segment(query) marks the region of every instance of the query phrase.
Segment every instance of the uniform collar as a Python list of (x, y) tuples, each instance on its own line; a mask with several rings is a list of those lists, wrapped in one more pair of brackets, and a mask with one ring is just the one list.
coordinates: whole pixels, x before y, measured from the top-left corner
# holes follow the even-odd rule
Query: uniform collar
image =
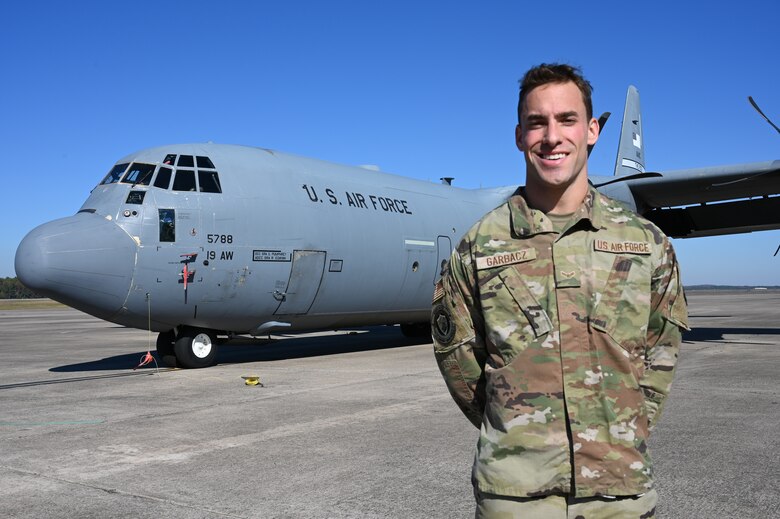
[[(514, 237), (521, 238), (529, 237), (540, 233), (553, 232), (551, 222), (541, 211), (530, 208), (525, 200), (525, 187), (521, 187), (507, 200), (511, 216), (512, 233)], [(595, 230), (603, 227), (605, 197), (596, 191), (593, 186), (589, 186), (588, 191), (582, 203), (572, 216), (574, 222), (584, 221)]]

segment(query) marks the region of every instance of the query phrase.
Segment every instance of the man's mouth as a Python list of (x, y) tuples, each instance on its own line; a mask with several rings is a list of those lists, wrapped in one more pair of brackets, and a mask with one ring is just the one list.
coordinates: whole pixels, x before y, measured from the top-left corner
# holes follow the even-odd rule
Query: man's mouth
[(566, 157), (566, 153), (557, 153), (553, 154), (540, 154), (540, 157), (545, 160), (558, 160), (563, 158)]

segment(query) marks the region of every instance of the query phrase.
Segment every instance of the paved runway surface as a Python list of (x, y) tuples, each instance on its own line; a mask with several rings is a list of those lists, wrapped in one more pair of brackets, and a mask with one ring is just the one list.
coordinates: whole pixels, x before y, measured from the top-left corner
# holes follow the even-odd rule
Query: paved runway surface
[[(349, 332), (275, 337), (271, 343), (225, 345), (220, 353), (220, 365), (204, 370), (133, 369), (151, 342), (147, 332), (122, 328), (69, 309), (0, 311), (0, 517), (265, 518), (439, 518), (474, 517), (469, 474), (476, 433), (448, 397), (428, 344), (409, 342), (392, 326)], [(671, 400), (651, 440), (661, 497), (660, 516), (670, 518), (764, 518), (776, 516), (780, 507), (780, 387), (780, 292), (688, 294), (694, 331), (687, 334)], [(242, 375), (259, 375), (265, 387), (245, 386)]]

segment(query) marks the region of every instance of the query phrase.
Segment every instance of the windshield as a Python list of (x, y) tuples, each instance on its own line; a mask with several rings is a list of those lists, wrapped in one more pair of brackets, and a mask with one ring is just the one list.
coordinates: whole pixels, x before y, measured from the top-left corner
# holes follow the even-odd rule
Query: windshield
[(128, 167), (129, 163), (123, 163), (121, 164), (116, 164), (101, 182), (101, 184), (109, 184), (118, 182), (122, 175)]
[(121, 181), (123, 183), (129, 183), (135, 185), (149, 185), (155, 169), (155, 165), (151, 164), (137, 163), (133, 163)]

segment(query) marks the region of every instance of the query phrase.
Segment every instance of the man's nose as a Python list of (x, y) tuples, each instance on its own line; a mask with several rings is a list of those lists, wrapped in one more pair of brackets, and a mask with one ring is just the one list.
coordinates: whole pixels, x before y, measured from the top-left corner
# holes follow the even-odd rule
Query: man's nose
[(558, 144), (561, 140), (558, 125), (555, 121), (550, 121), (545, 127), (545, 132), (543, 138), (543, 143), (550, 146), (554, 146)]

